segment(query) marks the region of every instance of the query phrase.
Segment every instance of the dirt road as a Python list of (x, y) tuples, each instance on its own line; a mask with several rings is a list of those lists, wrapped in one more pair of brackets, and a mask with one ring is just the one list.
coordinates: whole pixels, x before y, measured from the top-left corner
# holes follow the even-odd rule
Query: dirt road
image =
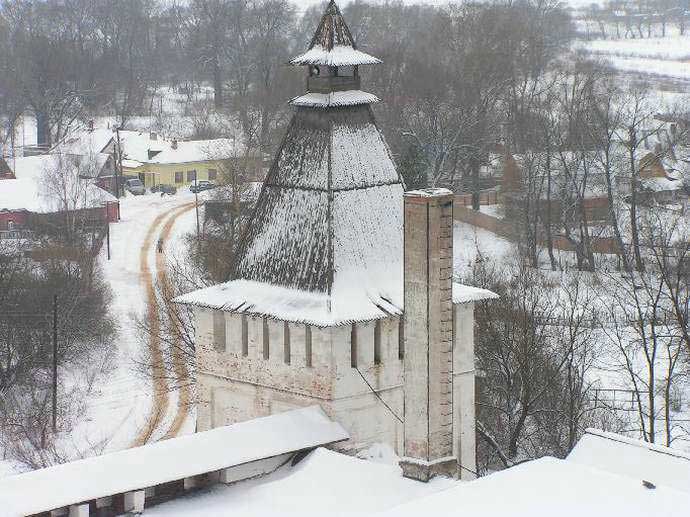
[[(146, 423), (134, 441), (133, 446), (139, 446), (149, 442), (156, 431), (160, 428), (168, 411), (169, 401), (169, 388), (160, 339), (160, 319), (168, 316), (159, 301), (153, 276), (149, 266), (149, 255), (157, 247), (159, 242), (165, 243), (169, 237), (176, 219), (183, 214), (194, 208), (194, 203), (187, 203), (166, 211), (157, 216), (148, 229), (140, 254), (140, 273), (147, 295), (147, 316), (150, 327), (149, 336), (149, 356), (152, 364), (153, 384), (153, 403)], [(185, 383), (179, 383), (184, 386), (180, 391), (176, 414), (170, 427), (165, 434), (165, 439), (176, 435), (185, 419), (191, 398), (190, 389)], [(166, 265), (163, 253), (156, 253), (156, 279), (159, 284), (165, 286), (167, 282)], [(179, 379), (186, 377), (186, 369), (183, 359), (179, 353), (175, 353), (173, 358), (175, 374)], [(167, 220), (159, 234), (158, 228), (167, 217)]]

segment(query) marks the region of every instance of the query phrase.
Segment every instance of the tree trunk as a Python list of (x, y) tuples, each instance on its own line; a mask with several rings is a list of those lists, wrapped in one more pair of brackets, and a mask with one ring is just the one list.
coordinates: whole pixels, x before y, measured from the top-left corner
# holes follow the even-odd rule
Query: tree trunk
[(214, 94), (214, 106), (218, 109), (222, 108), (224, 103), (223, 92), (222, 72), (217, 54), (214, 54), (211, 65), (212, 67), (213, 82)]

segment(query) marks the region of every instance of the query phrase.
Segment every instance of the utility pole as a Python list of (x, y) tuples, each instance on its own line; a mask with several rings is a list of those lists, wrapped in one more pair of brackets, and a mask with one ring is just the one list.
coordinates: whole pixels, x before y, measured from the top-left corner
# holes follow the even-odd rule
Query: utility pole
[(115, 172), (115, 183), (116, 197), (118, 200), (118, 222), (120, 219), (120, 211), (119, 207), (120, 191), (120, 184), (123, 176), (122, 171), (122, 152), (120, 136), (119, 132), (120, 130), (119, 125), (116, 129), (117, 153), (117, 162)]
[(110, 223), (109, 219), (106, 223), (106, 227), (107, 229), (106, 233), (107, 245), (107, 260), (111, 259), (110, 238)]
[(53, 379), (52, 402), (52, 424), (53, 432), (56, 433), (57, 423), (57, 368), (58, 364), (57, 347), (57, 339), (58, 335), (57, 326), (57, 319), (58, 297), (56, 293), (53, 297), (53, 360), (52, 369)]
[(198, 190), (197, 177), (197, 173), (195, 170), (194, 175), (194, 181), (195, 189), (194, 187), (195, 195), (195, 204), (196, 220), (197, 240), (198, 244), (200, 240), (200, 226), (199, 222), (198, 199)]

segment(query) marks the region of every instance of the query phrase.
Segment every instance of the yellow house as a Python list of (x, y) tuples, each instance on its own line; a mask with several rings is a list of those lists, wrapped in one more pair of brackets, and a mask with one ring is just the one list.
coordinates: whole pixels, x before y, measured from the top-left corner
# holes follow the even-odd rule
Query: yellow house
[(208, 140), (179, 141), (175, 140), (169, 141), (159, 139), (155, 133), (142, 133), (134, 131), (121, 131), (120, 135), (123, 154), (122, 166), (124, 176), (138, 176), (147, 188), (162, 184), (183, 187), (203, 180), (216, 181), (226, 172), (230, 171), (235, 165), (240, 165), (247, 169), (251, 180), (261, 179), (262, 157), (255, 154), (247, 157), (243, 147), (233, 139), (224, 138)]

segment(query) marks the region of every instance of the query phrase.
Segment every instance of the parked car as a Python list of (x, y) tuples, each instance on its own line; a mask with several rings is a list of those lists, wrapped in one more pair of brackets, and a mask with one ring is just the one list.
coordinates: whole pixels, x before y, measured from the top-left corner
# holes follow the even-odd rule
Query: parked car
[(137, 177), (133, 179), (127, 179), (125, 183), (125, 190), (129, 192), (134, 195), (143, 195), (145, 192), (145, 188), (143, 183)]
[(212, 189), (216, 187), (215, 183), (207, 180), (201, 180), (194, 184), (190, 185), (190, 191), (194, 193)]
[(177, 190), (175, 186), (171, 185), (163, 184), (158, 184), (160, 185), (155, 185), (150, 188), (150, 192), (155, 193), (160, 192), (162, 196), (165, 194), (172, 195), (176, 194)]

